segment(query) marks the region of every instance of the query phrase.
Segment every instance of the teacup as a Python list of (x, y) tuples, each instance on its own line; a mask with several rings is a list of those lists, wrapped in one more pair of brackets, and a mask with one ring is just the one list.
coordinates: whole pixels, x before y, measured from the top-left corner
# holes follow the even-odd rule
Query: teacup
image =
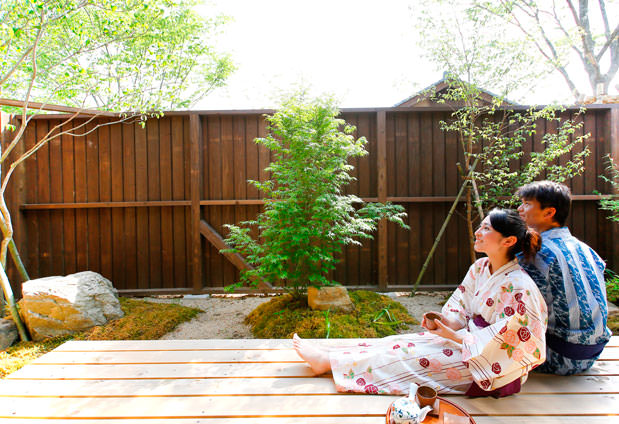
[(424, 314), (424, 317), (426, 321), (428, 331), (429, 330), (434, 330), (438, 328), (438, 327), (434, 321), (437, 320), (441, 321), (441, 315), (438, 314), (433, 312), (429, 312)]
[(417, 390), (416, 396), (418, 403), (420, 407), (427, 407), (425, 406), (433, 407), (437, 397), (437, 391), (431, 387), (427, 386), (420, 386)]

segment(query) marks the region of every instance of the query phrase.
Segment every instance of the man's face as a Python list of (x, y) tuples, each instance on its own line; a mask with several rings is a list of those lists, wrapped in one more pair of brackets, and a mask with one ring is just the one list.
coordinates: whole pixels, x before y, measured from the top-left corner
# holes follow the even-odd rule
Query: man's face
[(539, 202), (535, 199), (525, 199), (521, 199), (521, 204), (517, 209), (520, 216), (530, 228), (531, 227), (540, 233), (554, 227), (559, 226), (553, 219), (556, 209), (552, 207), (542, 208)]

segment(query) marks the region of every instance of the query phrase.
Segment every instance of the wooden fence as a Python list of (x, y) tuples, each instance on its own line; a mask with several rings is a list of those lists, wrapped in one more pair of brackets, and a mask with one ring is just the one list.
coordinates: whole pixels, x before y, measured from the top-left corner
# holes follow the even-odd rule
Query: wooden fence
[[(253, 218), (261, 209), (260, 193), (246, 180), (266, 179), (270, 153), (253, 141), (267, 132), (262, 111), (173, 112), (158, 120), (149, 120), (144, 129), (136, 124), (105, 125), (82, 137), (63, 136), (42, 148), (17, 171), (10, 182), (6, 198), (14, 218), (15, 238), (32, 278), (93, 270), (107, 276), (121, 292), (133, 294), (218, 292), (238, 279), (238, 269), (215, 248), (217, 236), (206, 225), (225, 236), (223, 225)], [(456, 164), (463, 154), (456, 136), (442, 131), (439, 123), (451, 113), (444, 107), (409, 109), (344, 109), (341, 117), (357, 127), (357, 136), (367, 136), (369, 155), (354, 161), (356, 180), (346, 190), (368, 200), (393, 201), (406, 207), (410, 232), (382, 222), (376, 240), (346, 249), (333, 278), (347, 286), (387, 290), (410, 290), (460, 185)], [(607, 194), (611, 188), (598, 177), (605, 170), (604, 154), (619, 155), (619, 107), (603, 105), (590, 108), (585, 115), (583, 131), (592, 134), (586, 143), (592, 153), (586, 160), (586, 173), (570, 182), (575, 198), (569, 224), (575, 235), (590, 244), (614, 268), (619, 267), (618, 226), (608, 221), (598, 207), (594, 190)], [(422, 283), (422, 287), (441, 288), (457, 285), (470, 265), (465, 222), (461, 207), (449, 226)], [(61, 115), (40, 115), (31, 121), (25, 134), (22, 150), (62, 121)], [(542, 121), (537, 135), (522, 147), (527, 152), (541, 150), (541, 133), (557, 129)], [(17, 280), (14, 270), (10, 269), (13, 282)], [(14, 283), (14, 290), (19, 295), (19, 283)], [(91, 122), (82, 132), (95, 128)], [(5, 144), (11, 134), (4, 134)], [(566, 116), (576, 112), (568, 109)]]

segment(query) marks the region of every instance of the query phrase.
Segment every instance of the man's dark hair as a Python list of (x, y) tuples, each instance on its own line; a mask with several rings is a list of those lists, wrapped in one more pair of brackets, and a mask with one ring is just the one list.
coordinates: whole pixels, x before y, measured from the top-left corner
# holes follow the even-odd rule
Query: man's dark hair
[(570, 210), (571, 204), (571, 194), (570, 190), (566, 185), (550, 181), (537, 181), (525, 185), (519, 189), (516, 194), (520, 199), (529, 200), (535, 200), (539, 202), (542, 209), (552, 207), (556, 210), (555, 214), (553, 218), (560, 226), (564, 226)]

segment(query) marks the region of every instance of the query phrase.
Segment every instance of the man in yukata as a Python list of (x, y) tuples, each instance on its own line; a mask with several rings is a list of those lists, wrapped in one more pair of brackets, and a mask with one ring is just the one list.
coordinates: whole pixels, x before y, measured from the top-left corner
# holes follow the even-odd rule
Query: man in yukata
[(573, 236), (565, 225), (571, 203), (571, 193), (567, 186), (549, 181), (538, 181), (521, 187), (516, 193), (522, 202), (518, 209), (519, 214), (528, 225), (539, 232), (542, 238), (542, 246), (533, 263), (527, 263), (519, 256), (520, 263), (537, 285), (546, 301), (548, 308), (548, 323), (546, 335), (547, 361), (535, 370), (539, 372), (569, 375), (585, 371), (593, 365), (612, 335), (606, 325), (608, 312), (604, 276), (605, 263), (593, 249)]

